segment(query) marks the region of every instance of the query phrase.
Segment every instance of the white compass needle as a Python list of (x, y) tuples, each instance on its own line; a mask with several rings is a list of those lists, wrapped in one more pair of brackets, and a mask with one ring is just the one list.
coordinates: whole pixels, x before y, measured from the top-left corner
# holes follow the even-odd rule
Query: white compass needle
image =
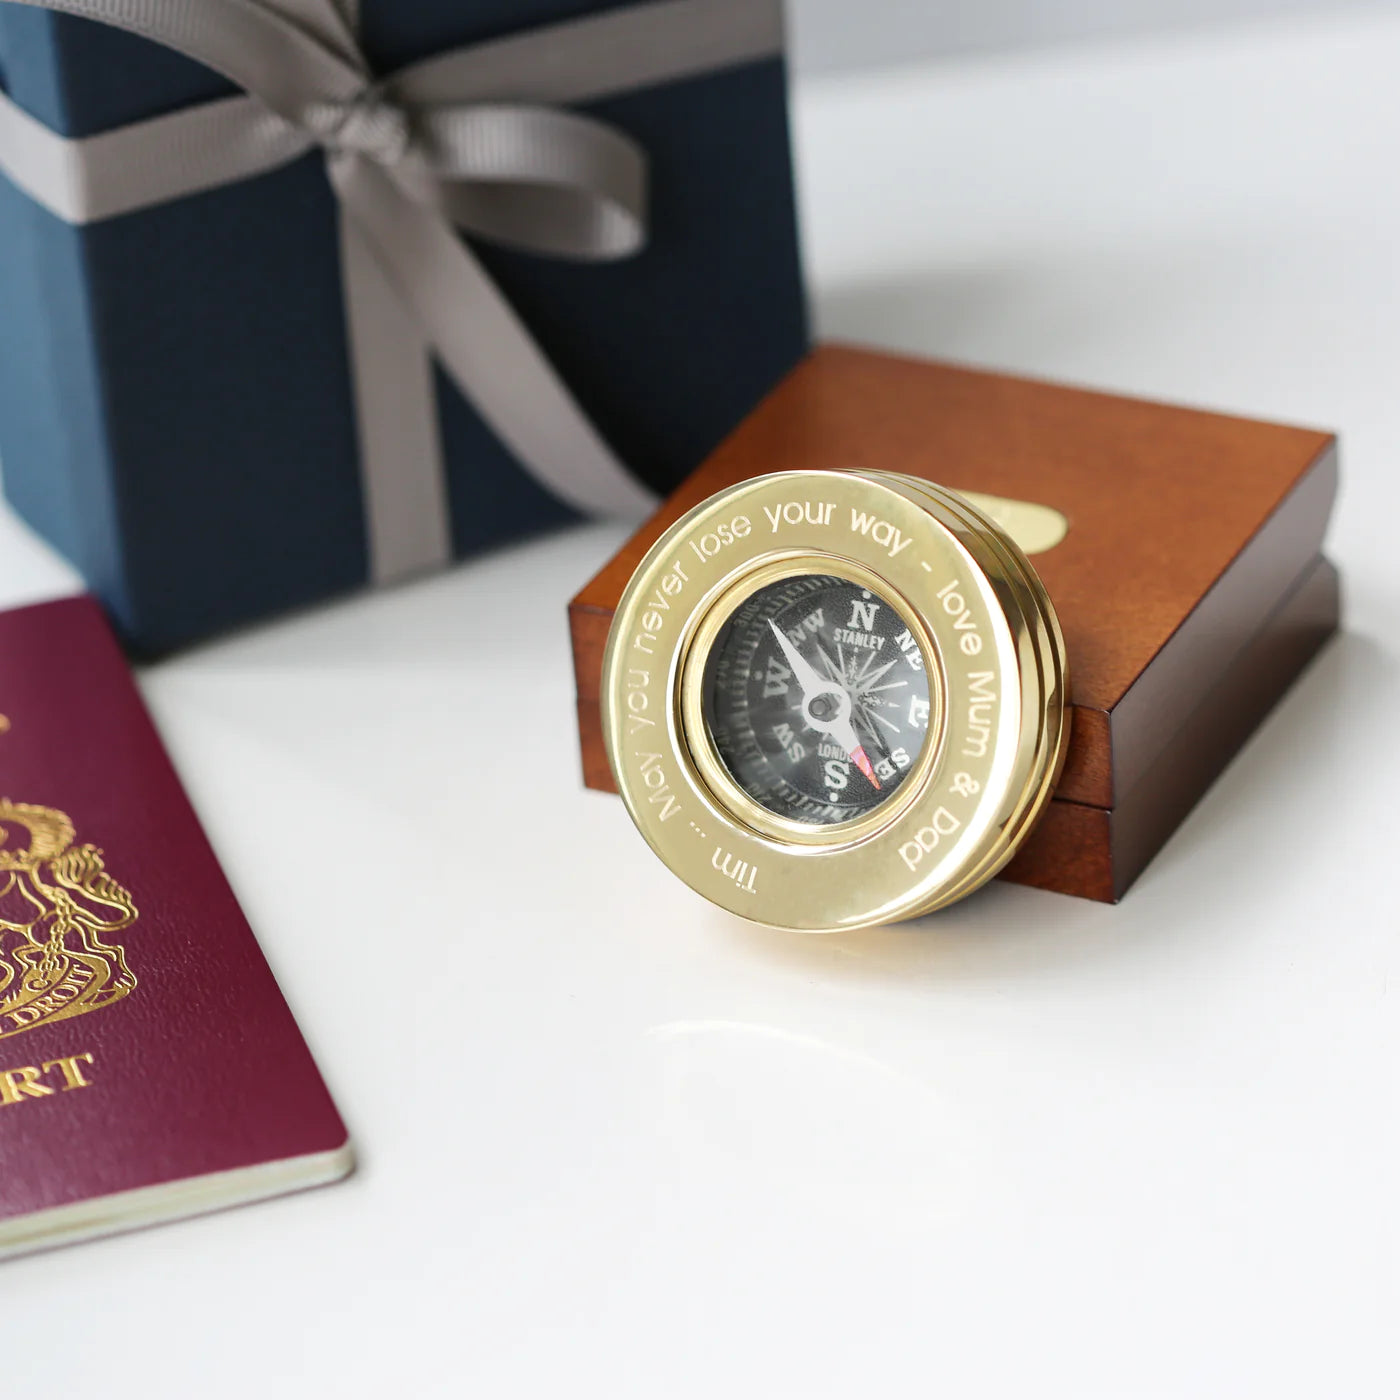
[[(881, 785), (850, 720), (851, 699), (844, 687), (820, 675), (770, 617), (769, 625), (792, 671), (802, 694), (802, 711), (813, 728), (825, 734), (843, 748), (869, 782), (879, 791)], [(839, 706), (831, 720), (822, 720), (813, 715), (811, 706), (814, 700), (827, 695), (836, 696)]]
[(770, 617), (769, 625), (783, 652), (785, 658), (792, 669), (802, 694), (804, 705), (816, 696), (831, 692), (831, 683), (820, 675), (802, 655), (775, 622)]

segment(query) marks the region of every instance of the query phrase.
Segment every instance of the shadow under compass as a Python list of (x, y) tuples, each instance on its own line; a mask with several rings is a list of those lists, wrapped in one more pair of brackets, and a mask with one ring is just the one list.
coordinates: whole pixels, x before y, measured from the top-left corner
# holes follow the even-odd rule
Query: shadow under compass
[(782, 964), (803, 975), (832, 981), (887, 982), (904, 985), (966, 981), (999, 982), (1058, 974), (1108, 953), (1121, 941), (1122, 923), (1115, 908), (996, 882), (954, 906), (924, 918), (848, 932), (826, 933), (792, 932), (713, 915), (727, 937), (770, 962)]
[[(1262, 900), (1287, 889), (1288, 875), (1314, 855), (1307, 817), (1343, 760), (1337, 749), (1350, 729), (1383, 724), (1400, 692), (1400, 659), (1374, 638), (1344, 633), (1326, 648), (1202, 800), (1119, 905), (1107, 905), (996, 881), (951, 908), (914, 920), (857, 931), (822, 934), (777, 930), (712, 913), (717, 930), (749, 953), (826, 983), (884, 983), (906, 987), (985, 983), (1008, 987), (1025, 982), (1084, 976), (1088, 967), (1106, 977), (1155, 976), (1189, 950), (1215, 960), (1235, 941), (1255, 936)], [(1377, 855), (1358, 850), (1337, 864), (1337, 878), (1346, 878)]]

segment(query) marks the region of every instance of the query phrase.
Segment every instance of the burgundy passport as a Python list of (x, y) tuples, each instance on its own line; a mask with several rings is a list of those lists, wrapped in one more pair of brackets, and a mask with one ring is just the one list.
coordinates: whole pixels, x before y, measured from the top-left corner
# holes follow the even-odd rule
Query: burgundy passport
[(353, 1166), (346, 1130), (161, 744), (107, 624), (93, 600), (75, 598), (0, 613), (0, 1256), (165, 1220), (337, 1179)]

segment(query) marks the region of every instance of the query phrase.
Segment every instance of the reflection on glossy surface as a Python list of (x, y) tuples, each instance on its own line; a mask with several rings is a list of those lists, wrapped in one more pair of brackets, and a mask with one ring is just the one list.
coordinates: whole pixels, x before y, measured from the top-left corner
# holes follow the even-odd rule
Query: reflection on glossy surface
[(669, 1023), (649, 1031), (658, 1079), (658, 1122), (665, 1141), (689, 1173), (731, 1178), (745, 1191), (772, 1192), (790, 1208), (856, 1220), (926, 1224), (963, 1215), (973, 1194), (985, 1189), (990, 1162), (960, 1113), (937, 1089), (868, 1055), (807, 1035), (756, 1024), (718, 1020)]
[(1028, 556), (1046, 552), (1062, 542), (1069, 530), (1069, 522), (1061, 512), (1051, 506), (978, 492), (958, 491), (961, 496), (1003, 528)]

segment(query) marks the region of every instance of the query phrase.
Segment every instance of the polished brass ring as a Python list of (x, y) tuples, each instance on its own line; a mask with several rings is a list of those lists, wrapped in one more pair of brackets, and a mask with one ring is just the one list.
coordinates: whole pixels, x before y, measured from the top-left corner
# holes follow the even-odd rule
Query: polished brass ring
[(651, 549), (624, 590), (603, 661), (602, 718), (608, 757), (628, 812), (657, 855), (692, 888), (728, 911), (763, 924), (810, 931), (858, 928), (931, 913), (980, 888), (1011, 858), (1050, 799), (1068, 740), (1065, 645), (1047, 592), (1020, 547), (990, 516), (954, 491), (892, 472), (812, 471), (762, 476), (720, 492), (681, 518)]

